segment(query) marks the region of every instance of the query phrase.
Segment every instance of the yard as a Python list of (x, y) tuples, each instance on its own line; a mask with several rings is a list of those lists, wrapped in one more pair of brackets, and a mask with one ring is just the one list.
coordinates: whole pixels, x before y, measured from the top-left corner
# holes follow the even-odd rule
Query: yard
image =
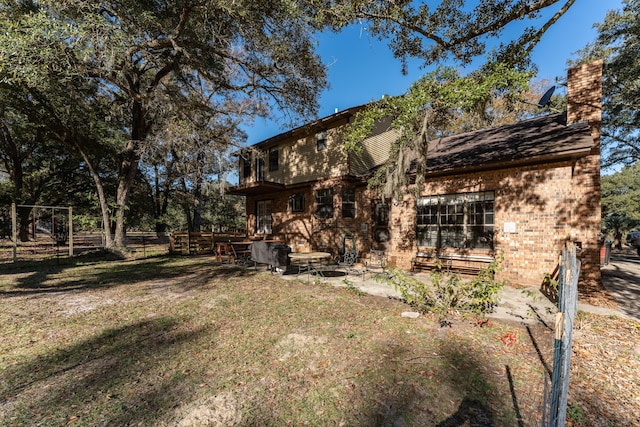
[[(209, 257), (156, 257), (134, 260), (93, 259), (88, 255), (74, 260), (62, 259), (32, 263), (0, 265), (0, 325), (0, 424), (9, 426), (60, 425), (122, 426), (127, 425), (194, 426), (198, 425), (429, 426), (534, 426), (540, 422), (545, 371), (551, 369), (553, 332), (543, 325), (530, 327), (493, 321), (483, 328), (473, 319), (456, 319), (451, 327), (442, 327), (428, 315), (413, 320), (399, 315), (409, 308), (401, 302), (303, 280), (283, 281), (279, 276), (217, 264)], [(640, 324), (630, 320), (579, 314), (572, 363), (569, 413), (574, 425), (623, 426), (640, 424)]]

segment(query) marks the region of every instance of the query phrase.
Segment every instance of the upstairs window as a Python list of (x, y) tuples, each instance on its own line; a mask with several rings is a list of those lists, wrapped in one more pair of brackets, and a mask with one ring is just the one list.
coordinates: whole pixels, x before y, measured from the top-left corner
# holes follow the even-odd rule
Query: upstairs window
[(241, 160), (243, 173), (243, 177), (248, 179), (251, 175), (251, 161), (250, 157), (242, 157)]
[(303, 212), (304, 210), (304, 195), (302, 194), (295, 194), (289, 197), (289, 203), (290, 211), (293, 212)]
[(355, 211), (356, 207), (355, 198), (355, 190), (352, 188), (345, 188), (342, 192), (342, 218), (355, 218)]
[(331, 188), (327, 188), (323, 189), (316, 190), (316, 217), (321, 218), (333, 218), (333, 192)]
[(279, 151), (277, 146), (269, 149), (268, 157), (269, 159), (269, 171), (277, 171), (279, 167)]
[(321, 131), (316, 134), (317, 150), (317, 151), (321, 151), (326, 149), (327, 147), (327, 135), (326, 131)]
[(487, 192), (469, 193), (422, 197), (417, 200), (417, 217), (416, 234), (418, 246), (441, 248), (472, 249), (478, 248), (485, 249), (493, 249), (494, 221), (494, 194), (491, 190)]
[(256, 159), (256, 180), (259, 181), (264, 181), (265, 165), (264, 158), (259, 157), (257, 158)]

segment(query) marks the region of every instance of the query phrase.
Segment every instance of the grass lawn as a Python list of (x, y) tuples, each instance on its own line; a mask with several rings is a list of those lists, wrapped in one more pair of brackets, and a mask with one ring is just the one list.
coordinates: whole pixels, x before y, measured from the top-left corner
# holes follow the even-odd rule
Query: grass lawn
[[(410, 308), (400, 302), (306, 281), (285, 281), (277, 275), (216, 264), (210, 257), (155, 257), (142, 260), (98, 260), (87, 257), (0, 266), (0, 425), (94, 426), (299, 425), (326, 426), (534, 426), (540, 421), (545, 369), (550, 369), (554, 333), (543, 326), (530, 327), (493, 322), (481, 328), (472, 320), (459, 319), (444, 329), (430, 316), (411, 319), (399, 316)], [(576, 377), (570, 393), (572, 419), (586, 425), (593, 420), (606, 420), (603, 425), (630, 425), (639, 420), (637, 388), (640, 346), (636, 348), (639, 326), (630, 321), (582, 316), (574, 354)], [(611, 324), (634, 339), (614, 350), (615, 363), (632, 371), (627, 383), (618, 388), (608, 382), (606, 369), (599, 381), (584, 360), (595, 366), (593, 348), (579, 342), (592, 334), (599, 345)], [(615, 400), (620, 410), (613, 410), (607, 402)]]

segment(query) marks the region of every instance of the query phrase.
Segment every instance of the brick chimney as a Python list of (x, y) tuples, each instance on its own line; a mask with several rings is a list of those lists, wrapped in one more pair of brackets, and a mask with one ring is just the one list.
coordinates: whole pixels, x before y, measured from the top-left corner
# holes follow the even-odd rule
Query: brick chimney
[(599, 251), (599, 239), (601, 222), (600, 141), (600, 129), (602, 118), (602, 61), (595, 61), (574, 67), (568, 70), (567, 79), (567, 125), (578, 123), (589, 123), (594, 144), (589, 155), (576, 159), (572, 169), (572, 227), (571, 240), (581, 242), (582, 248), (581, 279), (600, 281), (601, 277)]
[(567, 81), (567, 96), (568, 100), (567, 111), (567, 125), (584, 122), (588, 122), (591, 127), (591, 131), (595, 146), (599, 148), (600, 142), (600, 127), (602, 118), (602, 72), (603, 64), (602, 60), (599, 60), (574, 67), (568, 70)]

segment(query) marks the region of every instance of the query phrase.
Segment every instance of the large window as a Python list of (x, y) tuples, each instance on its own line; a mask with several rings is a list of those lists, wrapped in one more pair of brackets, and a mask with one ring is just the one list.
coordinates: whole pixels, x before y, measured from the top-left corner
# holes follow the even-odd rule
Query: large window
[(269, 171), (277, 171), (279, 166), (279, 153), (277, 145), (276, 147), (271, 147), (268, 154), (269, 160)]
[(271, 234), (272, 232), (271, 200), (266, 200), (262, 201), (258, 201), (256, 207), (256, 234)]
[(333, 217), (333, 192), (331, 188), (322, 189), (316, 190), (316, 216), (319, 218), (329, 218)]
[(417, 245), (438, 248), (446, 248), (471, 249), (476, 248), (493, 249), (494, 219), (494, 194), (491, 190), (487, 192), (471, 193), (421, 197), (417, 201), (417, 224), (416, 235)]
[(355, 211), (356, 207), (355, 198), (355, 190), (352, 188), (344, 188), (342, 192), (342, 218), (355, 218)]

